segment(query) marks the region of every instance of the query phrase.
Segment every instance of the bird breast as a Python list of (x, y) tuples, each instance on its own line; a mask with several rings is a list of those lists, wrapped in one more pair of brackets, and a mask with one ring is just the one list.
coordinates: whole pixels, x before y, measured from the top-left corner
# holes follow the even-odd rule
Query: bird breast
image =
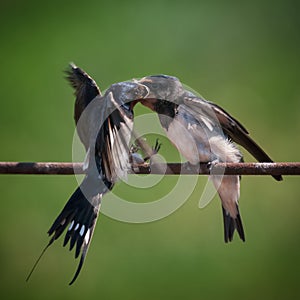
[(220, 128), (220, 132), (212, 131), (205, 123), (201, 124), (191, 116), (188, 117), (179, 110), (167, 129), (165, 128), (167, 136), (176, 147), (181, 154), (192, 164), (196, 164), (200, 162), (209, 162), (213, 161), (228, 162), (240, 162), (241, 154), (234, 144), (226, 138)]

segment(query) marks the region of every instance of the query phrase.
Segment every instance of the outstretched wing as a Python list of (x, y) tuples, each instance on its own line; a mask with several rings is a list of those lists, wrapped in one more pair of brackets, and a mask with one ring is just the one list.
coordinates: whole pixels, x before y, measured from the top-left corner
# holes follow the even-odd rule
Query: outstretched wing
[[(80, 117), (77, 121), (77, 130), (82, 141), (86, 147), (87, 155), (85, 163), (85, 169), (90, 164), (97, 167), (100, 173), (110, 182), (115, 182), (118, 177), (124, 177), (128, 170), (129, 166), (129, 143), (133, 126), (133, 112), (130, 103), (131, 102), (140, 98), (147, 92), (144, 86), (134, 82), (122, 82), (111, 85), (103, 96), (97, 95), (92, 99), (81, 113)], [(92, 84), (92, 89), (96, 88)], [(96, 95), (91, 92), (90, 95)]]
[[(71, 85), (74, 89), (75, 94), (76, 98), (74, 108), (74, 117), (76, 126), (83, 112), (95, 97), (100, 96), (101, 98), (101, 92), (95, 81), (84, 71), (80, 68), (75, 65), (76, 64), (71, 63), (69, 69), (65, 72), (67, 75), (67, 79)], [(88, 130), (85, 126), (81, 126), (76, 128), (81, 141), (84, 145), (87, 150), (88, 146)]]
[[(130, 169), (129, 156), (130, 149), (129, 145), (133, 128), (133, 102), (144, 97), (148, 94), (148, 90), (145, 86), (134, 81), (130, 81), (126, 82), (122, 82), (111, 85), (103, 97), (97, 100), (102, 103), (98, 105), (95, 101), (95, 109), (91, 108), (92, 112), (96, 111), (91, 119), (89, 127), (92, 128), (90, 148), (90, 151), (94, 151), (102, 161), (100, 163), (105, 174), (109, 181), (114, 183), (117, 179), (126, 177), (129, 167)], [(93, 149), (94, 137), (97, 136), (95, 142), (95, 149)], [(91, 105), (90, 104), (88, 108), (89, 110)], [(99, 126), (101, 129), (99, 132)]]

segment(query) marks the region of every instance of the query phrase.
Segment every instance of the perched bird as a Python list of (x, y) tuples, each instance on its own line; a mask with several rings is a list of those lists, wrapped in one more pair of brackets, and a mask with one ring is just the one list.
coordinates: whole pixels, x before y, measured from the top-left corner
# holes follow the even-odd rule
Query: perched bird
[(72, 64), (67, 73), (67, 78), (75, 90), (76, 97), (74, 115), (77, 132), (87, 152), (85, 163), (86, 174), (82, 182), (72, 195), (48, 231), (50, 240), (33, 267), (27, 279), (28, 280), (40, 259), (48, 247), (61, 236), (64, 230), (68, 227), (63, 243), (65, 247), (70, 241), (70, 251), (75, 247), (75, 259), (81, 254), (79, 265), (70, 284), (74, 282), (79, 274), (85, 259), (92, 237), (98, 216), (102, 197), (111, 190), (119, 177), (126, 175), (129, 168), (129, 145), (133, 124), (133, 112), (130, 101), (145, 97), (148, 93), (148, 88), (136, 82), (122, 82), (111, 85), (103, 96), (94, 80), (80, 68)]
[[(242, 154), (233, 142), (238, 143), (251, 153), (259, 162), (272, 162), (271, 158), (264, 152), (260, 146), (251, 139), (248, 132), (243, 125), (216, 104), (205, 100), (201, 97), (186, 89), (176, 77), (164, 75), (155, 75), (142, 78), (138, 82), (149, 88), (149, 93), (147, 97), (138, 101), (157, 113), (161, 124), (165, 131), (167, 136), (185, 158), (192, 164), (197, 164), (200, 162), (242, 162), (244, 158)], [(216, 188), (221, 200), (224, 223), (224, 236), (225, 242), (232, 241), (235, 228), (241, 239), (245, 242), (245, 236), (241, 218), (239, 211), (238, 204), (240, 193), (240, 176), (221, 175), (211, 175), (212, 182)], [(282, 176), (272, 176), (278, 181), (282, 180)]]

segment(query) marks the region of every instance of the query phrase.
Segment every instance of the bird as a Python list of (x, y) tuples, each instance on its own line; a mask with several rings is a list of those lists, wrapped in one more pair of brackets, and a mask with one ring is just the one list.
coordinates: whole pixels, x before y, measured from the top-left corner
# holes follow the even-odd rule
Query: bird
[(112, 190), (113, 186), (122, 176), (126, 176), (127, 172), (130, 167), (129, 163), (130, 141), (133, 124), (133, 108), (131, 101), (145, 97), (148, 93), (148, 88), (134, 81), (126, 81), (113, 84), (102, 94), (95, 81), (82, 69), (71, 63), (69, 68), (66, 72), (67, 79), (75, 91), (74, 118), (78, 135), (86, 150), (86, 156), (84, 164), (87, 173), (80, 185), (71, 196), (53, 223), (48, 231), (50, 240), (35, 263), (26, 280), (28, 281), (35, 268), (48, 247), (61, 236), (68, 226), (63, 243), (63, 247), (69, 243), (70, 252), (75, 246), (75, 259), (81, 254), (79, 263), (75, 273), (69, 284), (73, 284), (77, 278), (81, 270), (87, 254), (98, 217), (102, 198), (107, 193)]
[[(186, 158), (189, 163), (195, 165), (201, 162), (206, 162), (212, 165), (218, 162), (232, 162), (234, 163), (243, 162), (243, 155), (236, 145), (236, 143), (242, 146), (260, 162), (273, 162), (263, 149), (249, 136), (249, 133), (243, 125), (218, 105), (205, 99), (183, 85), (178, 78), (170, 75), (152, 75), (141, 78), (137, 81), (149, 88), (149, 92), (148, 96), (138, 101), (142, 104), (158, 114), (159, 120), (168, 138), (176, 147), (181, 154)], [(241, 240), (245, 242), (245, 234), (240, 213), (238, 204), (240, 195), (240, 176), (236, 175), (209, 175), (220, 197), (222, 206), (224, 229), (224, 242), (232, 242), (235, 230), (236, 230)], [(281, 181), (283, 177), (275, 175), (274, 177), (277, 181)]]

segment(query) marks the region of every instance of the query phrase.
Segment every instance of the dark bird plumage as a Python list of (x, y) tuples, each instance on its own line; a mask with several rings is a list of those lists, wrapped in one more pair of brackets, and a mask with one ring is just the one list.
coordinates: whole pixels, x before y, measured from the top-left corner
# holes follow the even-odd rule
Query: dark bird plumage
[(33, 267), (27, 279), (28, 280), (40, 259), (47, 248), (62, 235), (64, 231), (68, 227), (63, 244), (65, 247), (68, 243), (71, 251), (75, 246), (75, 259), (81, 254), (79, 265), (70, 284), (74, 282), (79, 274), (84, 262), (91, 240), (99, 213), (102, 197), (113, 188), (116, 181), (121, 177), (126, 175), (129, 168), (129, 145), (133, 124), (133, 111), (130, 102), (144, 97), (149, 92), (146, 87), (135, 82), (121, 82), (110, 86), (102, 97), (100, 90), (93, 79), (81, 69), (72, 64), (67, 72), (67, 78), (75, 90), (76, 101), (75, 102), (74, 117), (78, 134), (87, 152), (85, 163), (86, 175), (82, 182), (72, 195), (48, 231), (50, 241)]

